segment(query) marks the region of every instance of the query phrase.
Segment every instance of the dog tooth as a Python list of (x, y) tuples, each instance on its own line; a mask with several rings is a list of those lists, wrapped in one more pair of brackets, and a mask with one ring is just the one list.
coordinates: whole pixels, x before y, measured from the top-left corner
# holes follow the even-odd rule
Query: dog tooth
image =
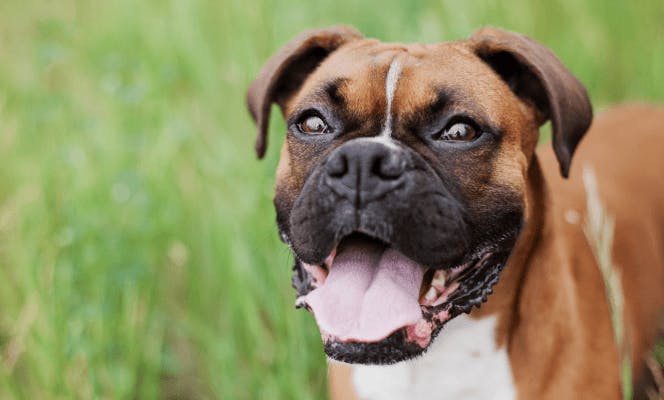
[(424, 297), (425, 299), (426, 300), (430, 302), (431, 301), (435, 300), (438, 294), (437, 290), (432, 286), (427, 292)]
[(443, 290), (446, 284), (448, 272), (444, 270), (438, 270), (434, 275), (431, 284), (432, 286), (441, 291)]
[(304, 296), (298, 296), (295, 303), (295, 308), (298, 309), (304, 307), (305, 307), (306, 303), (305, 302)]

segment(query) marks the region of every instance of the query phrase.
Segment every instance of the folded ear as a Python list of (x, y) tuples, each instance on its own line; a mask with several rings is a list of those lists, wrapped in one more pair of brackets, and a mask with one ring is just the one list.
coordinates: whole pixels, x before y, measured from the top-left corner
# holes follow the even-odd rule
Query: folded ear
[(258, 134), (255, 145), (255, 149), (259, 159), (264, 156), (267, 145), (267, 136), (271, 105), (275, 102), (283, 107), (287, 100), (296, 93), (308, 75), (331, 53), (347, 42), (361, 38), (361, 34), (353, 28), (342, 26), (335, 26), (329, 28), (304, 32), (289, 42), (283, 47), (265, 64), (248, 90), (247, 97), (248, 107), (258, 126)]
[(566, 178), (569, 173), (571, 159), (576, 147), (590, 126), (592, 119), (592, 108), (586, 90), (582, 85), (548, 48), (528, 37), (515, 33), (495, 28), (483, 28), (469, 38), (470, 44), (476, 54), (494, 69), (520, 98), (531, 105), (536, 111), (540, 124), (550, 119), (552, 123), (554, 151), (559, 162), (561, 174)]

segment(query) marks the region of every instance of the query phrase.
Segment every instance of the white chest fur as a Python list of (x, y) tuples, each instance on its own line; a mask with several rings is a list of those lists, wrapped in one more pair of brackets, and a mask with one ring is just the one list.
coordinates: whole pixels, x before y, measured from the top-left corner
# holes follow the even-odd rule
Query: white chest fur
[(423, 399), (430, 400), (465, 399), (490, 399), (501, 400), (512, 399), (516, 397), (508, 356), (505, 348), (496, 348), (495, 341), (496, 317), (489, 317), (478, 320), (463, 315), (456, 318), (448, 323), (425, 355), (416, 359), (390, 366), (353, 366), (353, 381), (360, 398), (370, 400)]

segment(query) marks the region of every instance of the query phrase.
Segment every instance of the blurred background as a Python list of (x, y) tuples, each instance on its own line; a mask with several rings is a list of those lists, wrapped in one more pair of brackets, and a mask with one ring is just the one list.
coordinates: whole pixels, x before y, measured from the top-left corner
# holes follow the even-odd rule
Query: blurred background
[(273, 113), (271, 143), (266, 160), (258, 162), (253, 151), (255, 128), (245, 108), (245, 90), (261, 66), (278, 47), (304, 29), (340, 23), (352, 24), (366, 35), (388, 41), (440, 41), (464, 38), (483, 25), (495, 25), (528, 34), (552, 48), (587, 87), (597, 110), (622, 101), (661, 101), (664, 97), (664, 7), (662, 0), (624, 2), (599, 0), (497, 1), (218, 0), (74, 1), (1, 0), (0, 5), (0, 399), (128, 399), (132, 398), (315, 399), (325, 397), (325, 360), (316, 326), (308, 313), (294, 310), (294, 292), (290, 287), (291, 256), (277, 238), (271, 201), (274, 171), (285, 127), (278, 112)]

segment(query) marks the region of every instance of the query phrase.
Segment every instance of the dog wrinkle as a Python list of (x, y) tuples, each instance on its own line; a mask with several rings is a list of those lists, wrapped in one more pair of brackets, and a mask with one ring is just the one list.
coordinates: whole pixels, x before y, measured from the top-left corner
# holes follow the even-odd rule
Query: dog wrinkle
[(275, 182), (277, 183), (283, 181), (288, 180), (291, 173), (291, 169), (290, 156), (289, 150), (288, 141), (284, 141), (284, 143), (281, 149), (280, 158), (276, 169), (276, 173)]

